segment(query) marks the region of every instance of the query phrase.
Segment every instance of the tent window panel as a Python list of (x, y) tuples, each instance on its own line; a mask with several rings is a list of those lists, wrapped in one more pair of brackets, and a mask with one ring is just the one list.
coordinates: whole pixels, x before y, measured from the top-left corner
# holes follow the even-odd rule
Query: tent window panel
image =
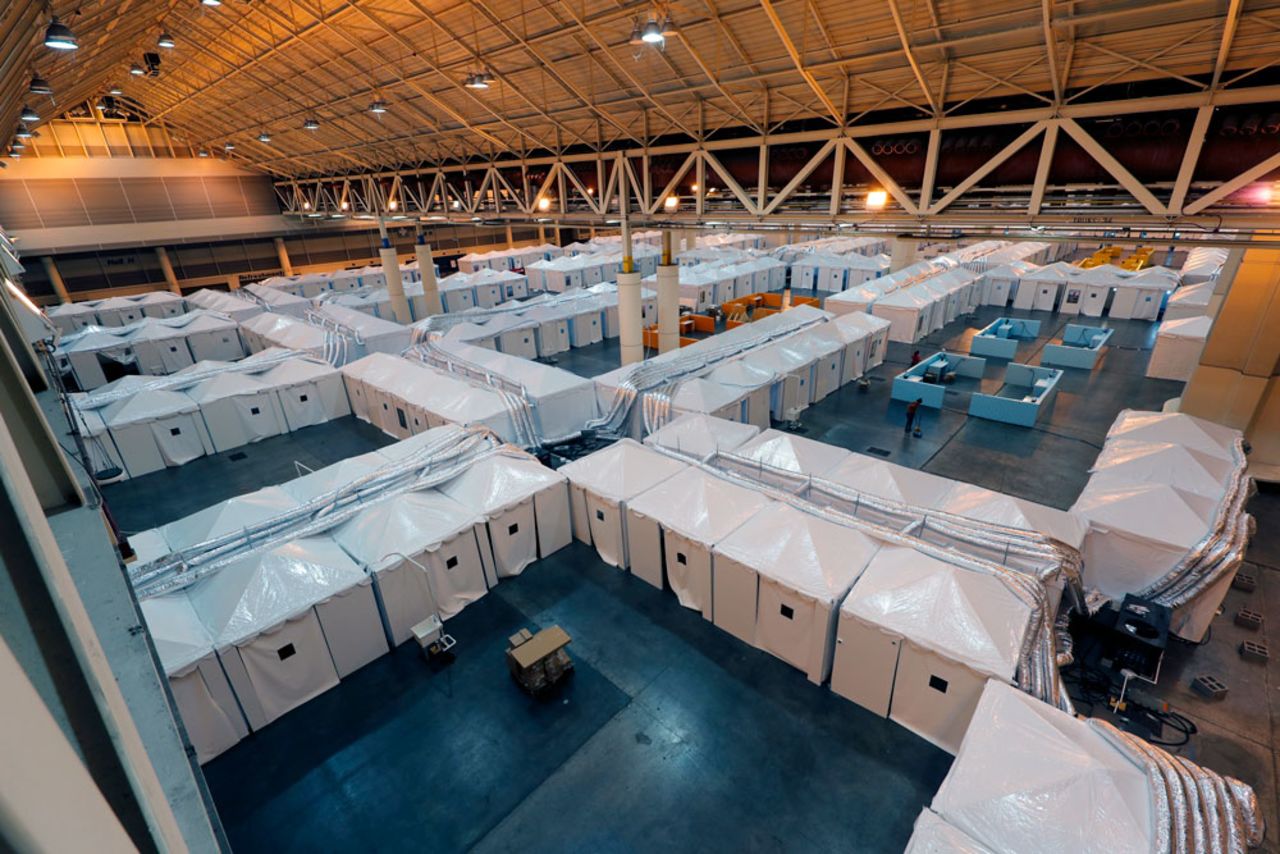
[(181, 435), (181, 429), (176, 427), (174, 428), (170, 428), (170, 436), (177, 436)]
[(299, 401), (303, 403), (307, 402), (308, 400), (308, 395), (304, 394), (303, 394), (299, 396)]
[(293, 643), (288, 643), (278, 649), (277, 653), (279, 660), (284, 661), (296, 654), (296, 650)]
[(510, 536), (514, 535), (518, 532), (519, 528), (518, 524), (514, 523), (508, 526), (508, 535)]
[(794, 609), (790, 606), (784, 604), (780, 606), (780, 612), (781, 616), (789, 620), (794, 619)]
[(678, 563), (682, 565), (687, 565), (687, 558), (685, 554), (681, 552), (677, 552), (676, 557)]
[(405, 412), (401, 409), (397, 407), (396, 412), (399, 425), (402, 429), (408, 429), (408, 424)]
[(948, 681), (932, 674), (929, 679), (929, 687), (941, 693), (946, 694), (949, 685)]
[(598, 521), (604, 521), (606, 515), (600, 510), (596, 510), (596, 517)]
[(458, 556), (452, 556), (446, 559), (446, 568), (451, 569), (455, 568), (458, 564)]
[(260, 414), (260, 408), (255, 406), (250, 408), (250, 413), (255, 416)]
[(175, 346), (170, 346), (170, 351), (174, 353), (178, 352), (178, 348)]

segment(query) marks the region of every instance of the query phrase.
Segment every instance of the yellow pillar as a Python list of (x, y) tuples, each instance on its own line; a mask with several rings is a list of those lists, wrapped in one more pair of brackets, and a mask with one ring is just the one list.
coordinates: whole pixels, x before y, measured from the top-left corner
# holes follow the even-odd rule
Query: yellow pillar
[[(1280, 476), (1280, 336), (1276, 332), (1280, 327), (1280, 250), (1252, 249), (1245, 251), (1233, 279), (1225, 284), (1225, 296), (1197, 367), (1185, 389), (1180, 404), (1180, 411), (1242, 430), (1253, 448), (1250, 458), (1251, 467), (1275, 467), (1273, 473)], [(1223, 279), (1230, 275), (1230, 262)]]
[(228, 286), (230, 290), (238, 290), (241, 286), (240, 274), (230, 274), (227, 278)]
[(46, 274), (60, 302), (64, 304), (71, 302), (65, 283), (58, 270), (53, 258), (49, 256), (44, 256), (42, 261)]
[(508, 250), (514, 248), (513, 230), (511, 225), (507, 225), (505, 228), (505, 235)]
[(181, 296), (182, 292), (181, 287), (167, 253), (166, 247), (156, 247), (156, 253), (165, 279), (171, 292)]
[(280, 237), (275, 237), (274, 241), (280, 265), (285, 276), (293, 276), (293, 268), (285, 244), (284, 238)]

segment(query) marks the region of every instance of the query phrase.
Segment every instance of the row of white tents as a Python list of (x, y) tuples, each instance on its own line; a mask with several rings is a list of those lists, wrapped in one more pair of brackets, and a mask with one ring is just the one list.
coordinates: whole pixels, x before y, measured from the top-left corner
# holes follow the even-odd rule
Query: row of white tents
[[(700, 413), (767, 427), (771, 419), (792, 421), (807, 407), (883, 362), (890, 327), (885, 321), (861, 313), (837, 317), (804, 304), (647, 360), (646, 365), (661, 366), (691, 363), (695, 366), (682, 376), (668, 396), (672, 414)], [(633, 366), (624, 366), (594, 377), (602, 412), (607, 412), (632, 376)], [(635, 418), (623, 431), (636, 438), (643, 436), (643, 425)]]
[(126, 326), (108, 327), (89, 326), (62, 338), (54, 351), (54, 357), (61, 371), (72, 379), (81, 391), (89, 391), (105, 384), (112, 378), (134, 373), (148, 375), (170, 374), (203, 360), (229, 361), (241, 358), (246, 354), (237, 323), (225, 315), (203, 310), (194, 310), (174, 317), (157, 318), (145, 317)]
[[(1031, 607), (996, 576), (946, 558), (949, 552), (884, 541), (855, 527), (781, 499), (782, 494), (695, 462), (699, 451), (778, 461), (785, 456), (825, 468), (831, 464), (859, 486), (897, 484), (884, 462), (785, 434), (688, 414), (650, 436), (645, 442), (688, 456), (684, 459), (626, 440), (561, 467), (571, 482), (573, 527), (576, 538), (595, 547), (602, 559), (660, 588), (670, 587), (681, 603), (735, 636), (799, 668), (816, 684), (830, 679), (832, 690), (905, 726), (946, 750), (955, 751), (986, 679), (1013, 682), (1032, 616)], [(1080, 534), (1067, 515), (991, 492), (978, 499), (973, 493), (958, 499), (962, 511), (1009, 524), (1044, 525), (1048, 519)], [(923, 475), (952, 489), (966, 486)]]
[(790, 265), (802, 259), (806, 254), (815, 253), (834, 255), (843, 255), (856, 254), (869, 257), (873, 257), (885, 254), (889, 249), (889, 239), (878, 236), (837, 236), (816, 239), (783, 245), (772, 250), (772, 255)]
[(115, 327), (130, 325), (148, 317), (157, 319), (176, 316), (187, 312), (187, 307), (183, 297), (168, 291), (152, 291), (132, 296), (113, 297), (97, 300), (65, 303), (51, 307), (44, 312), (56, 329), (64, 335), (71, 334), (90, 326)]
[[(504, 448), (481, 457), (452, 478), (427, 489), (366, 497), (368, 505), (326, 530), (309, 525), (306, 537), (244, 550), (220, 568), (183, 589), (142, 599), (142, 609), (199, 761), (204, 762), (316, 696), (416, 634), (414, 629), (437, 620), (447, 621), (498, 584), (570, 542), (569, 505), (566, 479), (516, 450)], [(170, 553), (200, 551), (201, 544), (259, 526), (403, 463), (428, 443), (440, 441), (444, 428), (227, 501), (130, 539), (143, 564)]]
[(1159, 328), (1146, 373), (1148, 377), (1188, 382), (1197, 367), (1212, 329), (1216, 312), (1222, 298), (1217, 292), (1220, 277), (1228, 257), (1226, 248), (1198, 247), (1189, 251), (1180, 271), (1183, 283), (1168, 299), (1162, 323)]
[[(699, 313), (734, 299), (781, 289), (786, 285), (786, 268), (783, 263), (767, 256), (739, 257), (735, 254), (728, 259), (713, 258), (696, 264), (678, 264), (679, 298), (681, 304)], [(644, 275), (642, 282), (647, 286), (656, 288), (656, 268), (654, 273)], [(711, 254), (705, 251), (700, 253), (705, 257)]]
[(1112, 425), (1087, 483), (1071, 511), (1089, 524), (1084, 549), (1086, 583), (1118, 601), (1128, 592), (1157, 597), (1168, 594), (1174, 608), (1173, 632), (1186, 639), (1200, 642), (1236, 573), (1248, 535), (1249, 518), (1242, 507), (1250, 492), (1240, 431), (1180, 413), (1158, 413), (1123, 410)]
[[(532, 263), (524, 268), (531, 290), (559, 293), (572, 289), (616, 281), (622, 270), (623, 255), (621, 249), (605, 249), (589, 253), (571, 254)], [(635, 269), (643, 275), (651, 275), (656, 272), (661, 253), (658, 248), (644, 244), (633, 245), (633, 258)]]
[(483, 270), (508, 271), (525, 269), (529, 264), (561, 257), (566, 250), (552, 244), (540, 245), (491, 250), (487, 252), (469, 253), (460, 257), (457, 262), (459, 271), (463, 273), (473, 273)]
[(236, 363), (205, 361), (195, 363), (167, 377), (126, 376), (91, 392), (69, 396), (94, 475), (103, 480), (134, 478), (271, 437), (348, 415), (350, 410), (339, 372), (327, 363), (300, 354), (273, 351)]
[(338, 366), (375, 352), (400, 353), (411, 344), (412, 331), (409, 327), (340, 305), (324, 303), (301, 319), (289, 314), (265, 312), (248, 319), (241, 324), (241, 334), (249, 352), (258, 352), (273, 347), (297, 350), (326, 360)]

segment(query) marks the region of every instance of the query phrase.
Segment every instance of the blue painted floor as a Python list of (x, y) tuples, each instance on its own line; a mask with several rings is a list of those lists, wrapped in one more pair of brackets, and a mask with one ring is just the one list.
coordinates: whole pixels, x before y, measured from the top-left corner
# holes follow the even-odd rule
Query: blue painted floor
[[(408, 645), (381, 659), (204, 767), (227, 834), (236, 851), (375, 849), (381, 851), (583, 851), (719, 850), (724, 851), (901, 851), (917, 811), (930, 800), (950, 764), (950, 756), (888, 721), (874, 717), (764, 653), (748, 648), (655, 588), (599, 562), (593, 550), (576, 543), (500, 586), (449, 623), (449, 631), (458, 641), (456, 662), (436, 672)], [(576, 671), (562, 691), (543, 701), (530, 699), (511, 682), (504, 661), (505, 639), (520, 628), (555, 624), (570, 632)]]

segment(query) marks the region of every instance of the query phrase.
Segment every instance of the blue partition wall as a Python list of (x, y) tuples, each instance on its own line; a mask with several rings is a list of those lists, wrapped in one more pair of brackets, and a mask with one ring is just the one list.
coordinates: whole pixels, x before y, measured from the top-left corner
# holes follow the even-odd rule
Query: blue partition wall
[(1055, 393), (1057, 385), (1063, 374), (1062, 370), (1012, 363), (1007, 367), (1003, 386), (994, 394), (975, 393), (970, 397), (969, 415), (1029, 427), (1034, 424)]
[(1002, 317), (997, 319), (976, 334), (971, 342), (970, 353), (974, 356), (1005, 359), (1015, 359), (1019, 340), (1035, 340), (1040, 334), (1041, 322), (1036, 320)]
[(1061, 343), (1047, 344), (1043, 349), (1040, 364), (1090, 370), (1094, 368), (1102, 351), (1115, 331), (1111, 328), (1069, 324), (1063, 330)]
[(953, 373), (961, 377), (981, 379), (986, 369), (986, 359), (949, 353), (942, 351), (925, 358), (921, 362), (896, 376), (893, 382), (891, 399), (910, 402), (920, 399), (923, 406), (942, 409), (946, 388), (942, 380), (945, 375)]

